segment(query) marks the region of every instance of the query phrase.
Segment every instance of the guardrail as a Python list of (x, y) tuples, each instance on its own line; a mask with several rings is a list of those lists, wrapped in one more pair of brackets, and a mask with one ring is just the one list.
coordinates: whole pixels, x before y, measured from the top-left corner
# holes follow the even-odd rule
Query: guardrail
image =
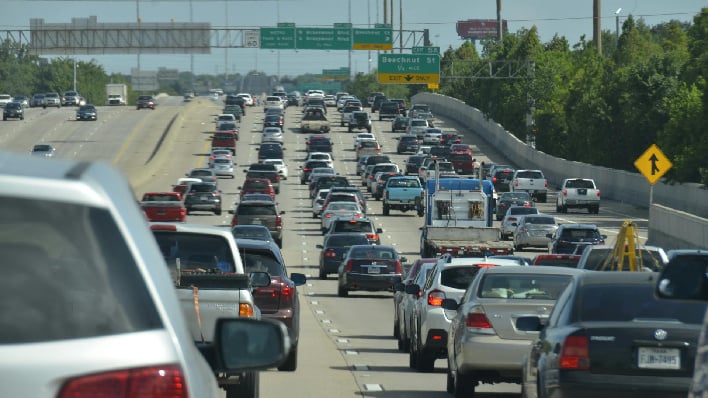
[[(491, 119), (487, 119), (481, 111), (457, 99), (438, 94), (428, 93), (420, 93), (412, 97), (412, 103), (428, 103), (435, 114), (454, 120), (472, 130), (490, 144), (525, 167), (542, 169), (550, 184), (558, 186), (565, 177), (593, 178), (601, 189), (602, 197), (642, 207), (649, 207), (649, 197), (650, 185), (641, 174), (607, 168), (555, 157), (534, 149), (510, 133), (502, 126)], [(708, 248), (708, 191), (699, 184), (668, 184), (661, 182), (654, 185), (653, 199), (654, 205), (650, 209), (649, 232), (648, 242), (668, 249), (679, 248)]]

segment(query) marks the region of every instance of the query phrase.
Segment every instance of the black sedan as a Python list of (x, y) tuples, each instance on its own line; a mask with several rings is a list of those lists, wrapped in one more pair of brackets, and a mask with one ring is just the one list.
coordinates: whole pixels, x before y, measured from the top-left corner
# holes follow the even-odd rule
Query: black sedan
[(319, 261), (319, 279), (327, 279), (327, 274), (336, 273), (345, 255), (349, 250), (352, 245), (365, 245), (370, 244), (365, 233), (339, 233), (337, 234), (331, 234), (326, 236), (322, 245), (315, 246), (321, 250)]
[(515, 206), (534, 207), (535, 205), (529, 193), (525, 192), (503, 192), (499, 197), (497, 201), (496, 212), (496, 220), (499, 221), (503, 219), (509, 207)]
[(423, 161), (427, 157), (424, 155), (410, 155), (406, 161), (405, 170), (405, 175), (418, 175), (419, 169)]
[(378, 245), (352, 245), (340, 265), (338, 272), (338, 297), (346, 297), (353, 290), (394, 292), (394, 285), (402, 281), (402, 262), (407, 262), (406, 258), (400, 256), (394, 247)]
[(98, 116), (97, 114), (97, 110), (94, 105), (87, 104), (89, 105), (84, 105), (79, 107), (76, 113), (76, 120), (89, 120), (96, 121)]
[(691, 383), (698, 340), (707, 304), (657, 299), (654, 293), (658, 274), (641, 272), (585, 272), (573, 277), (570, 287), (559, 298), (544, 328), (538, 316), (524, 316), (517, 319), (516, 327), (520, 330), (541, 332), (524, 359), (522, 373), (523, 395), (527, 397), (557, 398), (622, 397), (660, 398), (686, 397)]

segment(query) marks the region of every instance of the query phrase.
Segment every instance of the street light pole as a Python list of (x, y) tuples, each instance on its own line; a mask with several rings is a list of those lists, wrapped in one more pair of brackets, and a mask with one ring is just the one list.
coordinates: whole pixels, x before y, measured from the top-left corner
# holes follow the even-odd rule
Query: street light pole
[(619, 31), (620, 26), (619, 19), (620, 18), (619, 15), (622, 9), (621, 7), (617, 9), (615, 13), (616, 17), (616, 38), (618, 42), (620, 34)]

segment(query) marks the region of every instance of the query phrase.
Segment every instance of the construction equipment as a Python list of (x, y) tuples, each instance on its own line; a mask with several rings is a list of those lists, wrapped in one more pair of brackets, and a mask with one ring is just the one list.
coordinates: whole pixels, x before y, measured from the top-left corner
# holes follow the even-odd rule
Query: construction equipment
[(632, 272), (643, 271), (642, 264), (644, 263), (642, 257), (642, 250), (637, 250), (639, 240), (637, 224), (627, 219), (622, 225), (619, 231), (613, 250), (605, 259), (600, 269), (605, 270), (623, 271), (625, 261), (628, 261), (628, 269)]

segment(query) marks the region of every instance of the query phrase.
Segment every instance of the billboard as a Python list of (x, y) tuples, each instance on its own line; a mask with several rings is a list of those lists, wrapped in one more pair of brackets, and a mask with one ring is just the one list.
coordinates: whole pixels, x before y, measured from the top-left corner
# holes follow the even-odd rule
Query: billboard
[[(496, 19), (475, 19), (473, 20), (458, 21), (456, 25), (456, 30), (459, 36), (464, 39), (476, 40), (478, 39), (493, 38), (497, 36), (497, 28), (498, 24)], [(504, 32), (508, 32), (507, 20), (502, 20), (502, 27)]]

